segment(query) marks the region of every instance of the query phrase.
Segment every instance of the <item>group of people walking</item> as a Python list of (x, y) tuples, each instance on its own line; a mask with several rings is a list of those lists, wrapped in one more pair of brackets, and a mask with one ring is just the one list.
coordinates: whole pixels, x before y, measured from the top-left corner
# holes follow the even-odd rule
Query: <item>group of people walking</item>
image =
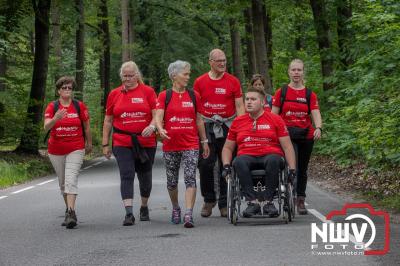
[[(193, 212), (197, 192), (196, 169), (200, 174), (200, 188), (204, 201), (201, 211), (201, 217), (209, 217), (217, 203), (222, 217), (227, 217), (226, 176), (230, 173), (232, 163), (238, 175), (248, 206), (243, 214), (248, 217), (258, 213), (260, 207), (253, 196), (248, 178), (248, 171), (256, 164), (262, 165), (271, 176), (267, 181), (269, 189), (267, 201), (263, 209), (273, 216), (275, 212), (273, 198), (278, 170), (276, 163), (280, 157), (285, 156), (293, 180), (297, 176), (297, 205), (300, 214), (307, 214), (304, 204), (307, 176), (307, 169), (314, 141), (322, 136), (322, 123), (316, 95), (304, 86), (304, 64), (299, 60), (292, 61), (288, 70), (290, 83), (277, 91), (274, 97), (267, 97), (263, 87), (265, 82), (260, 75), (254, 75), (244, 101), (239, 79), (226, 72), (226, 56), (221, 49), (213, 49), (209, 55), (210, 71), (197, 78), (192, 89), (187, 88), (192, 67), (188, 62), (177, 60), (169, 65), (168, 72), (173, 87), (163, 91), (157, 96), (154, 89), (144, 84), (138, 65), (131, 61), (123, 63), (120, 70), (122, 85), (109, 92), (104, 121), (102, 143), (104, 156), (110, 158), (113, 153), (119, 167), (121, 196), (125, 212), (123, 226), (130, 226), (136, 222), (133, 214), (134, 176), (138, 177), (141, 200), (139, 218), (142, 222), (150, 220), (148, 202), (152, 187), (152, 168), (156, 151), (157, 138), (162, 140), (163, 159), (165, 163), (167, 188), (171, 202), (171, 222), (189, 228), (194, 227)], [(78, 175), (84, 154), (91, 151), (92, 145), (87, 107), (81, 102), (73, 99), (74, 79), (64, 76), (56, 83), (59, 99), (46, 107), (44, 127), (51, 132), (48, 144), (49, 156), (59, 179), (60, 189), (66, 205), (64, 225), (68, 228), (74, 228), (77, 223), (75, 209)], [(186, 189), (184, 211), (179, 204), (178, 193), (179, 170), (183, 164), (183, 178)]]

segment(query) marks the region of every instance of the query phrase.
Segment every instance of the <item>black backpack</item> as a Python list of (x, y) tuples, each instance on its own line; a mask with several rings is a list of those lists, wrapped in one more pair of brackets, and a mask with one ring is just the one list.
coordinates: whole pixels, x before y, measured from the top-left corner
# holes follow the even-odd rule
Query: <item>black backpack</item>
[[(80, 105), (78, 100), (72, 99), (72, 102), (78, 114), (79, 119), (80, 117)], [(58, 111), (59, 107), (59, 100), (55, 100), (54, 102), (53, 100), (54, 107), (53, 112), (54, 110), (53, 116)], [(51, 129), (46, 133), (44, 140), (44, 143), (46, 143), (48, 138), (49, 138), (50, 133)], [(83, 123), (81, 120), (81, 125), (83, 133), (83, 137), (85, 138)]]
[[(194, 105), (195, 111), (196, 116), (197, 114), (197, 110), (196, 99), (194, 91), (190, 89), (187, 89), (187, 90), (192, 101)], [(166, 91), (165, 106), (165, 110), (166, 110), (168, 105), (171, 100), (172, 96), (172, 89), (167, 89)]]
[(307, 88), (306, 89), (306, 103), (301, 102), (294, 100), (286, 100), (286, 95), (288, 87), (288, 85), (287, 84), (283, 85), (281, 89), (280, 106), (279, 114), (283, 113), (282, 112), (283, 105), (285, 101), (294, 102), (300, 103), (307, 104), (308, 108), (308, 114), (312, 113), (311, 112), (310, 101), (312, 92), (313, 91)]

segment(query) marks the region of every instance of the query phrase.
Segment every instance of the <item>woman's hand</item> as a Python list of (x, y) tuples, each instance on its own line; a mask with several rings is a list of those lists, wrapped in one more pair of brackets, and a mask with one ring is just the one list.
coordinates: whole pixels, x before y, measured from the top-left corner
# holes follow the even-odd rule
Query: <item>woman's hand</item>
[(62, 108), (58, 110), (57, 111), (54, 115), (54, 119), (57, 121), (63, 118), (67, 115), (67, 110), (63, 108)]
[(208, 143), (202, 143), (202, 151), (203, 149), (202, 157), (204, 158), (208, 158), (209, 154), (210, 156), (210, 151)]
[(314, 132), (314, 140), (319, 140), (321, 138), (322, 132), (321, 128), (317, 127)]
[(104, 148), (103, 146), (103, 155), (108, 159), (112, 158), (111, 157), (111, 153), (112, 154), (110, 149), (109, 146), (105, 146)]
[(92, 144), (90, 143), (86, 143), (85, 148), (85, 153), (86, 155), (91, 153), (93, 148)]
[(161, 138), (164, 139), (170, 139), (170, 138), (167, 134), (169, 133), (164, 129), (160, 129), (159, 132)]
[(143, 130), (141, 134), (144, 137), (148, 137), (152, 135), (153, 134), (155, 130), (155, 126), (154, 125), (150, 125), (145, 128)]

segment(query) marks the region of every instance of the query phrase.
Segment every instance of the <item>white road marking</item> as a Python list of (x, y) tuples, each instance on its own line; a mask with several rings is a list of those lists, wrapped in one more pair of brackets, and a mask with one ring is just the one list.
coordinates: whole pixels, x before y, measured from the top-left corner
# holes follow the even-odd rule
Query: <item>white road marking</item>
[(9, 196), (0, 196), (0, 200), (8, 197)]
[(45, 181), (38, 184), (36, 185), (40, 186), (51, 182), (55, 181), (55, 179), (52, 179)]
[(305, 204), (304, 202), (305, 206), (308, 206), (309, 204), (305, 202)]
[(24, 188), (17, 191), (12, 192), (11, 194), (16, 194), (30, 189), (34, 188), (34, 186), (30, 186), (25, 188)]
[(84, 170), (88, 169), (92, 167), (92, 165), (90, 165), (83, 168), (83, 170)]
[(102, 161), (95, 163), (92, 165), (94, 166), (98, 165), (102, 163)]
[[(307, 209), (307, 210), (320, 220), (325, 223), (331, 223), (334, 221), (328, 220), (324, 217), (326, 216), (324, 216), (316, 210), (314, 209)], [(357, 245), (358, 244), (365, 245), (365, 243), (361, 242), (362, 243), (357, 242), (355, 238), (352, 234), (349, 234), (349, 237), (350, 241)], [(345, 234), (344, 230), (342, 230), (342, 234), (344, 235)], [(370, 248), (366, 248), (365, 250), (370, 250)]]

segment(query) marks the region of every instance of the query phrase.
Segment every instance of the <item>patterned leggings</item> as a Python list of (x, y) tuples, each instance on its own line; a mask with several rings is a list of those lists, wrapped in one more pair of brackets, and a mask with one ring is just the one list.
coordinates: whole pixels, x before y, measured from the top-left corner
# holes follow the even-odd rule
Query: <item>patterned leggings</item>
[(163, 157), (165, 161), (167, 180), (167, 190), (173, 190), (177, 188), (178, 180), (179, 176), (179, 172), (181, 161), (183, 161), (184, 171), (184, 180), (186, 188), (192, 187), (196, 189), (196, 172), (199, 154), (199, 150), (187, 150), (181, 151), (164, 152)]

